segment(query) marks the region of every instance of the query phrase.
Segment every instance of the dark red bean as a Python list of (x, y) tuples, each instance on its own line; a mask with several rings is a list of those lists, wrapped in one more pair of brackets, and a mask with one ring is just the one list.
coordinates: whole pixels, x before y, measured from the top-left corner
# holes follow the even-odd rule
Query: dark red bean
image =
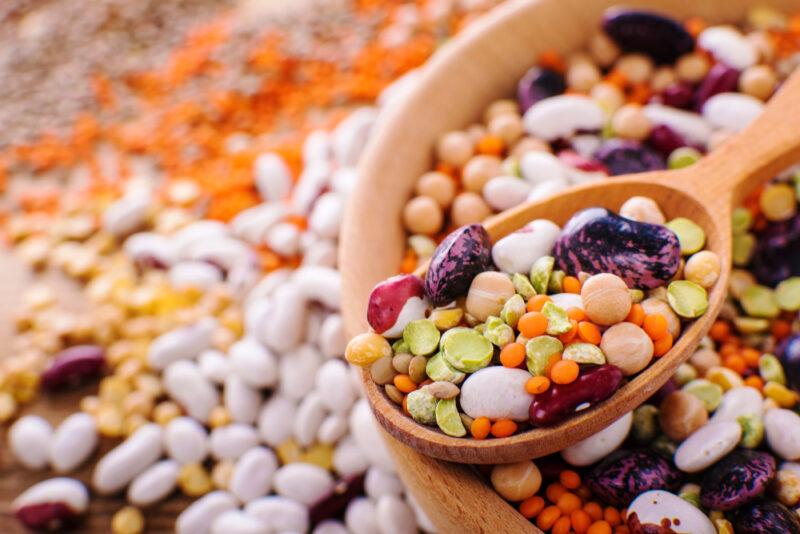
[(679, 389), (678, 383), (671, 377), (645, 402), (648, 404), (652, 404), (658, 407), (664, 399), (672, 393)]
[(662, 103), (672, 107), (684, 109), (689, 109), (692, 104), (694, 93), (691, 87), (686, 84), (680, 83), (676, 83), (669, 86), (659, 95)]
[(703, 105), (708, 99), (717, 94), (727, 92), (735, 92), (737, 89), (740, 72), (733, 68), (721, 63), (717, 63), (711, 68), (706, 76), (700, 84), (695, 94), (694, 106), (697, 111), (701, 111)]
[(310, 507), (309, 516), (312, 526), (329, 519), (341, 518), (350, 502), (364, 492), (364, 482), (365, 476), (362, 474), (345, 478), (338, 481), (331, 492)]
[(95, 345), (79, 345), (63, 350), (56, 355), (51, 365), (41, 376), (41, 383), (43, 387), (50, 390), (75, 385), (98, 376), (101, 372), (105, 363), (105, 356), (103, 348)]
[(585, 403), (598, 403), (610, 397), (619, 387), (622, 382), (623, 376), (621, 370), (615, 366), (606, 364), (585, 369), (573, 383), (562, 385), (554, 384), (545, 392), (535, 396), (530, 407), (529, 414), (531, 423), (536, 426), (547, 426), (555, 424), (574, 414), (577, 407)]
[(47, 502), (45, 503), (31, 504), (22, 507), (16, 511), (15, 515), (18, 520), (29, 529), (35, 531), (44, 531), (55, 532), (76, 524), (81, 516), (64, 502)]
[(678, 148), (689, 145), (684, 138), (672, 129), (665, 125), (656, 125), (652, 130), (646, 141), (646, 143), (665, 157), (668, 157), (671, 152)]
[(574, 151), (574, 150), (561, 150), (557, 155), (560, 161), (576, 169), (587, 172), (602, 172), (609, 175), (608, 169), (598, 160), (584, 156)]

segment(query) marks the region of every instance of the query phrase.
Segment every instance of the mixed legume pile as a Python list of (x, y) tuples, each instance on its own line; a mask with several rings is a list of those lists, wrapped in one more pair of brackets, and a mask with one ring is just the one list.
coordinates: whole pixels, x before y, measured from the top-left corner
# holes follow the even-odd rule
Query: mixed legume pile
[(586, 50), (563, 57), (552, 50), (542, 54), (538, 61), (518, 83), (516, 97), (495, 101), (484, 110), (483, 122), (443, 134), (435, 147), (435, 168), (421, 176), (403, 214), (404, 226), (410, 235), (402, 272), (411, 272), (432, 254), (436, 242), (455, 228), (485, 220), (490, 215), (529, 200), (542, 198), (570, 186), (615, 175), (688, 166), (757, 117), (765, 102), (797, 63), (797, 21), (767, 8), (753, 8), (741, 30), (730, 26), (710, 26), (696, 18), (681, 23), (658, 14), (620, 9), (610, 9)]
[[(125, 494), (130, 506), (121, 507), (106, 528), (115, 533), (136, 533), (146, 529), (145, 509), (178, 492), (197, 500), (176, 518), (177, 532), (364, 532), (405, 533), (435, 529), (402, 486), (357, 382), (342, 358), (345, 342), (340, 314), (336, 246), (343, 205), (353, 185), (355, 165), (378, 110), (363, 106), (339, 121), (346, 109), (379, 96), (384, 103), (403, 90), (402, 83), (382, 92), (390, 81), (422, 62), (436, 44), (493, 2), (456, 5), (450, 2), (358, 2), (339, 7), (333, 19), (326, 9), (316, 10), (287, 44), (271, 25), (263, 32), (242, 30), (226, 14), (188, 35), (162, 66), (128, 76), (134, 114), (81, 116), (73, 135), (61, 138), (50, 135), (11, 148), (6, 155), (11, 211), (3, 228), (17, 255), (36, 269), (58, 269), (84, 284), (82, 295), (88, 306), (61, 305), (57, 289), (39, 284), (26, 291), (18, 316), (14, 354), (0, 361), (0, 421), (9, 423), (8, 448), (18, 464), (32, 470), (50, 469), (60, 475), (29, 487), (11, 506), (21, 524), (33, 529), (57, 529), (80, 520), (89, 506), (90, 494)], [(47, 394), (100, 378), (97, 393), (81, 400), (80, 411), (53, 427), (45, 418), (20, 413), (41, 391)], [(121, 440), (94, 465), (90, 487), (69, 475), (93, 457), (100, 441)], [(70, 178), (68, 186), (31, 184), (24, 178), (42, 173)], [(98, 84), (104, 105), (112, 107), (118, 96), (113, 82)], [(311, 130), (334, 122), (336, 128)]]

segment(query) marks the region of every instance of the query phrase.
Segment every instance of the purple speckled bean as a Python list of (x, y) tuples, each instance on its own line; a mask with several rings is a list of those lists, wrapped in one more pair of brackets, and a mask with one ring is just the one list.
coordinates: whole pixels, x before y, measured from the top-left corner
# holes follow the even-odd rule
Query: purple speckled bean
[(700, 501), (704, 507), (726, 511), (739, 507), (755, 499), (765, 492), (769, 484), (776, 474), (776, 460), (771, 454), (764, 452), (744, 449), (733, 451), (705, 472), (701, 484)]
[(741, 507), (733, 511), (732, 521), (736, 528), (736, 534), (793, 533), (800, 533), (800, 518), (781, 503), (768, 500), (760, 500)]
[(670, 63), (674, 61), (680, 56), (691, 51), (694, 47), (694, 40), (681, 23), (664, 15), (649, 11), (639, 11), (622, 8), (608, 10), (604, 16), (603, 29), (623, 50), (647, 54), (657, 62)]
[(695, 110), (700, 111), (704, 103), (713, 96), (720, 93), (731, 92), (735, 92), (737, 89), (740, 72), (737, 70), (722, 63), (717, 63), (711, 68), (706, 76), (700, 84), (695, 94), (694, 105)]
[(553, 384), (543, 393), (535, 395), (529, 410), (529, 415), (531, 423), (536, 426), (548, 426), (558, 423), (574, 413), (577, 407), (585, 403), (598, 403), (608, 398), (619, 388), (623, 377), (620, 369), (612, 365), (603, 365), (589, 368), (581, 372), (576, 380), (568, 384)]
[(612, 176), (666, 169), (666, 165), (662, 157), (655, 151), (635, 141), (631, 141), (615, 139), (605, 142), (594, 155), (608, 170)]
[(41, 376), (41, 385), (47, 389), (55, 389), (75, 385), (99, 375), (104, 367), (105, 357), (103, 348), (95, 345), (79, 345), (64, 350), (58, 353), (50, 366)]
[(606, 503), (615, 506), (626, 506), (638, 495), (646, 491), (655, 490), (674, 490), (679, 486), (681, 479), (681, 474), (667, 459), (648, 449), (630, 451), (620, 450), (613, 453), (593, 468), (584, 479), (587, 485), (597, 497)]
[(561, 94), (565, 91), (566, 87), (565, 81), (561, 74), (553, 70), (545, 68), (533, 67), (520, 79), (517, 88), (517, 97), (521, 112), (523, 113), (533, 105), (539, 101), (553, 96)]
[(425, 279), (425, 293), (434, 305), (440, 306), (449, 303), (466, 294), (473, 279), (478, 274), (489, 269), (492, 265), (491, 254), (491, 244), (486, 230), (479, 224), (473, 224), (456, 229), (438, 246), (433, 255)]
[(680, 246), (677, 236), (670, 230), (663, 226), (637, 222), (620, 216), (604, 208), (588, 208), (577, 213), (568, 221), (554, 247), (554, 253), (559, 268), (569, 273), (585, 272), (590, 274), (611, 273), (621, 277), (630, 288), (651, 289), (662, 285), (674, 276), (680, 264)]
[(309, 516), (312, 526), (316, 525), (326, 520), (341, 517), (350, 502), (364, 492), (364, 484), (365, 476), (362, 474), (338, 480), (334, 487), (332, 492), (311, 506), (309, 510)]

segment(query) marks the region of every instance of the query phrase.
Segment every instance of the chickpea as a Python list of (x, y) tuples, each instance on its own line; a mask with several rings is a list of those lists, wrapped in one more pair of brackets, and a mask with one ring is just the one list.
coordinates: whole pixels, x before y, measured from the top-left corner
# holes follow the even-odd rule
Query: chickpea
[(415, 191), (418, 195), (433, 198), (443, 209), (447, 209), (452, 202), (456, 192), (456, 187), (453, 179), (443, 173), (437, 172), (428, 172), (421, 176), (416, 185)]
[(663, 66), (656, 69), (651, 80), (651, 88), (656, 92), (660, 92), (677, 81), (677, 76), (673, 68), (667, 66)]
[(626, 104), (617, 110), (612, 117), (612, 127), (619, 137), (628, 139), (641, 140), (645, 139), (650, 133), (653, 127), (652, 123), (647, 117), (644, 112), (641, 105), (635, 104)]
[(692, 83), (701, 81), (706, 75), (710, 68), (709, 60), (702, 53), (693, 52), (680, 57), (676, 63), (675, 68), (678, 79)]
[(688, 280), (696, 283), (705, 288), (709, 288), (714, 285), (719, 276), (721, 268), (720, 262), (718, 257), (713, 251), (704, 250), (692, 255), (686, 262), (684, 269), (684, 277)]
[(633, 84), (638, 84), (643, 83), (649, 80), (653, 73), (654, 67), (653, 61), (648, 57), (642, 54), (634, 53), (636, 54), (627, 54), (621, 57), (616, 63), (614, 69), (623, 74), (626, 80)]
[(609, 328), (603, 333), (600, 346), (609, 363), (620, 368), (626, 377), (637, 373), (647, 367), (653, 356), (654, 350), (653, 342), (643, 329), (633, 323), (621, 322)]
[(589, 50), (595, 62), (602, 67), (608, 67), (618, 58), (621, 52), (619, 48), (613, 40), (609, 36), (604, 33), (597, 33), (592, 38), (589, 44)]
[(455, 199), (452, 205), (450, 214), (452, 221), (455, 226), (461, 226), (481, 222), (492, 214), (492, 210), (480, 195), (470, 192), (461, 192)]
[(516, 101), (509, 99), (503, 99), (492, 102), (487, 108), (484, 114), (484, 122), (487, 124), (491, 123), (493, 119), (504, 114), (519, 114), (519, 107)]
[(741, 75), (739, 79), (739, 88), (741, 92), (762, 100), (766, 100), (771, 96), (775, 89), (777, 82), (777, 78), (772, 68), (768, 65), (756, 65), (746, 69)]
[(404, 208), (403, 213), (403, 219), (405, 227), (413, 234), (433, 235), (441, 229), (444, 216), (441, 208), (438, 202), (433, 198), (426, 196), (418, 196), (409, 201)]
[(502, 162), (498, 157), (486, 155), (478, 155), (471, 158), (466, 164), (463, 169), (461, 177), (465, 190), (472, 192), (478, 192), (482, 191), (484, 185), (492, 178), (502, 174)]
[(439, 140), (437, 144), (437, 155), (438, 159), (447, 164), (459, 167), (463, 166), (472, 156), (474, 152), (474, 144), (472, 138), (467, 132), (459, 131), (452, 131), (443, 135)]
[(663, 432), (672, 440), (681, 441), (685, 439), (696, 430), (704, 425), (708, 419), (708, 414), (701, 400), (689, 393), (682, 391), (675, 391), (666, 397), (660, 406), (659, 422)]
[(587, 93), (596, 84), (600, 81), (601, 75), (599, 70), (594, 64), (587, 61), (575, 62), (568, 69), (566, 77), (568, 86), (577, 91)]
[(662, 225), (666, 222), (665, 217), (657, 203), (651, 197), (635, 196), (630, 198), (620, 207), (619, 214), (629, 219), (639, 222)]
[(495, 135), (501, 138), (508, 147), (519, 139), (524, 133), (521, 117), (515, 113), (504, 113), (494, 118), (489, 122), (488, 131), (491, 135)]
[(581, 289), (581, 298), (584, 309), (589, 319), (599, 325), (612, 325), (623, 321), (630, 311), (632, 304), (630, 292), (625, 282), (619, 277), (610, 273), (602, 273), (590, 277), (583, 285)]
[(514, 145), (510, 152), (510, 157), (518, 158), (527, 152), (536, 151), (540, 151), (551, 152), (549, 145), (537, 139), (530, 137), (523, 137)]
[(625, 96), (621, 90), (616, 85), (606, 82), (600, 82), (591, 88), (590, 95), (607, 113), (612, 113), (622, 106), (625, 102)]

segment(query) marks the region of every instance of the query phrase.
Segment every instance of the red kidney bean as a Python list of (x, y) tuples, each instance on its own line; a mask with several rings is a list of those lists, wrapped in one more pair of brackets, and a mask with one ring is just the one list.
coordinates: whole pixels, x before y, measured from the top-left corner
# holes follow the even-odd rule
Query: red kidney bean
[(95, 345), (79, 345), (63, 350), (56, 355), (51, 365), (41, 376), (41, 385), (47, 389), (57, 389), (62, 387), (71, 386), (99, 375), (105, 363), (105, 357), (103, 348)]
[(47, 502), (27, 505), (20, 508), (16, 511), (15, 515), (18, 520), (28, 528), (35, 531), (49, 531), (54, 532), (76, 524), (81, 516), (81, 514), (77, 512), (65, 503), (61, 502)]
[(576, 408), (584, 403), (597, 403), (609, 398), (619, 387), (623, 378), (622, 372), (618, 367), (607, 364), (590, 368), (582, 372), (574, 382), (564, 385), (554, 384), (544, 393), (536, 395), (530, 406), (529, 415), (532, 424), (538, 426), (548, 426), (559, 422), (573, 414)]
[(697, 89), (695, 96), (694, 108), (698, 111), (702, 110), (703, 105), (708, 99), (717, 94), (727, 92), (736, 92), (738, 84), (739, 71), (722, 63), (716, 63), (710, 70)]
[(689, 85), (682, 83), (676, 83), (666, 87), (660, 96), (660, 100), (666, 105), (673, 107), (684, 109), (690, 108), (692, 103), (692, 99), (694, 95), (692, 89)]
[(688, 144), (683, 137), (672, 129), (665, 125), (656, 125), (652, 130), (646, 141), (648, 145), (660, 153), (667, 158), (671, 152), (678, 148), (685, 146)]
[(350, 502), (364, 492), (364, 484), (365, 476), (362, 474), (341, 479), (335, 484), (331, 493), (321, 499), (309, 508), (309, 516), (312, 526), (327, 520), (341, 517)]

